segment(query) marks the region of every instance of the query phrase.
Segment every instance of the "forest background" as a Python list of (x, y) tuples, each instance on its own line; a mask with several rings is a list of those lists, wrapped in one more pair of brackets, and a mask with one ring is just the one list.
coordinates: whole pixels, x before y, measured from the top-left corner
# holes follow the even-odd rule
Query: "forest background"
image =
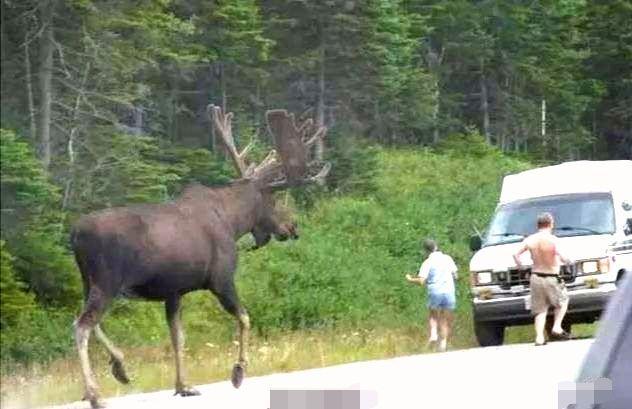
[[(329, 129), (325, 143), (316, 153), (334, 165), (325, 187), (292, 190), (283, 198), (300, 216), (302, 239), (290, 245), (276, 243), (259, 252), (242, 255), (238, 285), (259, 340), (304, 331), (396, 331), (420, 327), (423, 316), (421, 290), (405, 285), (402, 275), (418, 268), (420, 239), (431, 234), (456, 258), (461, 270), (458, 345), (473, 345), (467, 286), (468, 236), (476, 229), (483, 229), (493, 211), (502, 175), (538, 165), (580, 159), (632, 159), (632, 3), (628, 1), (410, 0), (247, 0), (213, 1), (189, 0), (3, 0), (1, 4), (1, 306), (0, 324), (2, 375), (7, 376), (34, 365), (47, 365), (72, 353), (71, 323), (81, 307), (81, 283), (68, 244), (69, 225), (81, 214), (111, 206), (172, 200), (187, 183), (224, 184), (235, 175), (213, 135), (206, 109), (211, 102), (235, 113), (234, 132), (239, 145), (256, 140), (255, 158), (265, 153), (271, 144), (264, 120), (266, 109), (285, 108), (299, 115), (308, 115)], [(120, 301), (115, 304), (105, 324), (113, 339), (127, 348), (169, 345), (161, 305)], [(187, 297), (185, 319), (191, 352), (210, 344), (231, 345), (233, 324), (208, 293)]]

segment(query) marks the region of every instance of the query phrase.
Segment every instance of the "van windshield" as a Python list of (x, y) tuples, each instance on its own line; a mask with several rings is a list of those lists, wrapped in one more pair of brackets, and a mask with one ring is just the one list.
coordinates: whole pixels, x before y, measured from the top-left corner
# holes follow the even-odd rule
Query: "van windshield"
[(555, 223), (554, 234), (559, 237), (583, 235), (610, 234), (615, 233), (614, 211), (611, 195), (606, 193), (590, 193), (547, 197), (524, 200), (503, 205), (496, 212), (491, 223), (483, 245), (488, 246), (520, 241), (537, 230), (536, 223), (537, 216), (544, 212), (550, 212), (554, 217)]

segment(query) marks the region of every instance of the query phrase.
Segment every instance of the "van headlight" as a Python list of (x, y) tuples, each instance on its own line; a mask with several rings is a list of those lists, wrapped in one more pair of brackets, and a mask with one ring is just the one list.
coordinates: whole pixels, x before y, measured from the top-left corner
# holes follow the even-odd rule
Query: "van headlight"
[(479, 272), (477, 273), (476, 274), (477, 280), (477, 284), (480, 285), (490, 284), (492, 281), (492, 273), (490, 272)]
[(593, 274), (598, 272), (599, 271), (598, 262), (596, 261), (586, 261), (582, 263), (582, 272), (585, 274)]
[(610, 270), (610, 263), (608, 258), (602, 258), (597, 260), (585, 261), (582, 264), (582, 273), (587, 274), (608, 273)]
[(603, 258), (598, 261), (598, 268), (600, 273), (608, 273), (610, 270), (610, 261), (608, 257), (604, 258)]

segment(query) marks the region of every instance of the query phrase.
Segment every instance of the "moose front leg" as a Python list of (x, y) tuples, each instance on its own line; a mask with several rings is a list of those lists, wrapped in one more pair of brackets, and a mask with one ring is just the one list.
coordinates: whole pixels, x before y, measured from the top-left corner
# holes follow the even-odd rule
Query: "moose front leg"
[(237, 316), (239, 325), (239, 357), (238, 362), (234, 364), (231, 380), (232, 383), (235, 388), (239, 388), (243, 380), (248, 363), (247, 354), (247, 350), (250, 326), (250, 319), (245, 309), (241, 308)]
[(181, 395), (182, 397), (200, 395), (198, 391), (191, 387), (186, 385), (184, 380), (185, 376), (183, 361), (184, 347), (184, 335), (181, 324), (181, 297), (178, 295), (167, 300), (165, 304), (167, 319), (170, 331), (171, 339), (174, 351), (176, 367), (176, 372), (175, 395)]
[(84, 308), (81, 314), (74, 323), (75, 329), (75, 339), (81, 366), (85, 387), (84, 399), (89, 401), (93, 409), (101, 408), (105, 407), (104, 403), (99, 399), (98, 386), (90, 364), (88, 350), (88, 344), (91, 332), (100, 320), (104, 312), (107, 303), (103, 293), (96, 287), (89, 290)]
[(238, 360), (233, 367), (231, 381), (235, 388), (239, 388), (243, 380), (248, 363), (247, 354), (247, 348), (250, 326), (250, 322), (249, 317), (246, 311), (240, 304), (235, 288), (233, 279), (225, 281), (220, 285), (211, 290), (217, 296), (223, 308), (237, 319), (239, 330), (239, 356)]

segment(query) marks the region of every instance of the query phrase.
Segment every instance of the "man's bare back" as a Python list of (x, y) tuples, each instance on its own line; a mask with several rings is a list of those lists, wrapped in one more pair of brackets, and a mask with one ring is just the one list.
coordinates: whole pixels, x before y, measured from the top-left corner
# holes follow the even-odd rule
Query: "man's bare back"
[(532, 270), (534, 272), (546, 274), (559, 274), (560, 266), (560, 259), (558, 251), (557, 238), (550, 231), (544, 230), (536, 233), (526, 238), (524, 242), (531, 255), (532, 261), (533, 261)]
[(557, 237), (552, 234), (554, 226), (554, 220), (552, 214), (544, 213), (538, 216), (537, 223), (538, 232), (526, 238), (517, 252), (513, 256), (517, 267), (523, 268), (520, 257), (524, 252), (529, 251), (532, 259), (532, 273), (530, 279), (531, 310), (535, 318), (536, 345), (542, 345), (546, 343), (544, 333), (546, 318), (549, 307), (554, 307), (554, 321), (551, 336), (558, 339), (570, 339), (570, 334), (566, 333), (561, 326), (568, 304), (568, 297), (564, 284), (559, 278), (560, 262), (570, 263), (569, 259), (560, 254)]

